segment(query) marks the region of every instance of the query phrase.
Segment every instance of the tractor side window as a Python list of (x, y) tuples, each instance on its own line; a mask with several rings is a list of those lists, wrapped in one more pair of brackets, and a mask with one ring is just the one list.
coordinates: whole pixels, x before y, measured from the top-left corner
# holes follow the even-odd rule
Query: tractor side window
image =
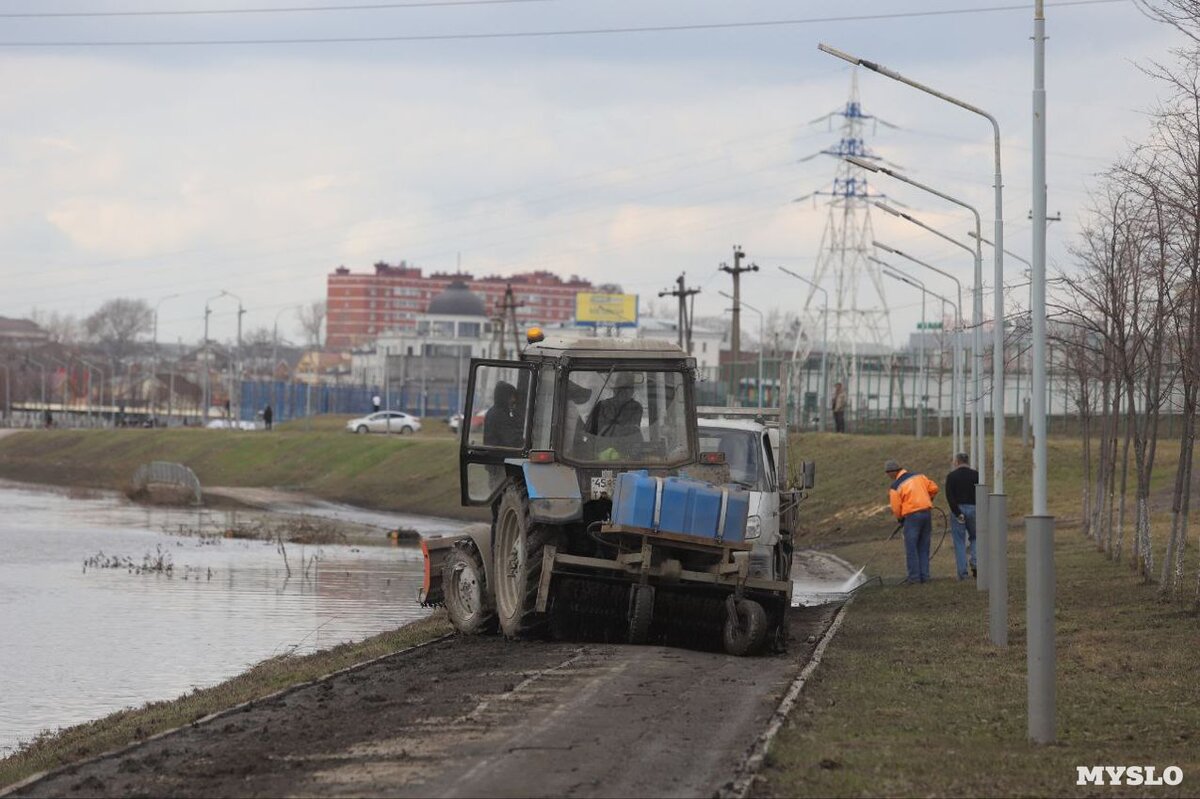
[(476, 367), (474, 393), (472, 397), (468, 439), (469, 446), (500, 449), (523, 450), (525, 446), (528, 412), (530, 373), (525, 369), (482, 364)]
[(551, 449), (551, 427), (553, 418), (556, 369), (552, 366), (543, 366), (539, 373), (532, 428), (532, 448), (542, 450)]

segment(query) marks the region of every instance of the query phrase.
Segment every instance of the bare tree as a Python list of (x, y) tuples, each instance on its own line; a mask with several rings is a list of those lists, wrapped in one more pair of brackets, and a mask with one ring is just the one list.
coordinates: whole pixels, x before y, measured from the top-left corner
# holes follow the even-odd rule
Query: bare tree
[(84, 321), (84, 328), (89, 338), (101, 347), (109, 357), (119, 361), (129, 356), (136, 349), (137, 338), (150, 332), (153, 326), (153, 310), (144, 299), (117, 298), (105, 302)]
[(47, 312), (35, 308), (30, 315), (30, 319), (49, 334), (50, 341), (60, 344), (73, 345), (79, 342), (83, 336), (83, 325), (77, 317), (71, 314), (54, 311)]
[(297, 318), (305, 335), (307, 344), (311, 347), (318, 349), (321, 345), (321, 331), (326, 317), (326, 301), (318, 300), (300, 307), (297, 311)]

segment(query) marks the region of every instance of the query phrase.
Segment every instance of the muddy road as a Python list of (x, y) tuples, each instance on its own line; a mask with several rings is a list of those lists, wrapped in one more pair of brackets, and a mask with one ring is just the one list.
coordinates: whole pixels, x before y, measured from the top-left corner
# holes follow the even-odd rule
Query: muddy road
[(25, 787), (16, 796), (639, 796), (710, 796), (732, 778), (741, 757), (760, 734), (782, 696), (833, 619), (835, 605), (792, 609), (792, 644), (788, 654), (748, 658), (666, 647), (564, 642), (508, 642), (498, 636), (448, 638), (176, 732), (120, 754), (77, 766)]

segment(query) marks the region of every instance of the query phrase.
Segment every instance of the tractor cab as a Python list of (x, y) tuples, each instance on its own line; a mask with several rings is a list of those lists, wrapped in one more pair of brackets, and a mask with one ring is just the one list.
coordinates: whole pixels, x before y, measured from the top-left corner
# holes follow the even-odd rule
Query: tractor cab
[[(695, 362), (674, 344), (662, 341), (554, 336), (531, 341), (518, 360), (473, 360), (469, 370), (467, 420), (461, 435), (460, 482), (464, 505), (491, 505), (506, 485), (515, 481), (528, 483), (533, 515), (557, 523), (605, 518), (608, 508), (593, 505), (611, 500), (616, 473), (642, 469), (665, 475), (697, 463), (698, 452), (694, 395)], [(546, 514), (539, 514), (537, 499), (577, 501), (541, 504)]]

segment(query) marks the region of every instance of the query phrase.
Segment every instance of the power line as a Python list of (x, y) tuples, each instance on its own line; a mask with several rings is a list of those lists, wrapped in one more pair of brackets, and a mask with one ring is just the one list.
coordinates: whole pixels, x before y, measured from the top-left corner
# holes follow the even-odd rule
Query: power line
[(417, 0), (416, 2), (363, 4), (336, 6), (311, 6), (203, 9), (55, 12), (0, 12), (0, 19), (49, 19), (202, 16), (354, 11), (394, 10), (398, 9), (493, 5), (544, 2), (553, 2), (553, 0)]
[[(1029, 11), (1027, 3), (985, 7), (931, 10), (754, 21), (532, 31), (368, 36), (235, 39), (147, 40), (89, 40), (37, 41), (0, 41), (0, 48), (33, 48), (88, 47), (100, 48), (133, 47), (263, 46), (269, 45), (353, 44), (416, 42), (463, 40), (467, 41), (633, 34), (642, 33), (681, 32), (782, 27), (824, 23), (877, 21), (1019, 11)], [(1047, 6), (1060, 8), (1120, 3), (1129, 4), (1132, 0), (1062, 0)]]

